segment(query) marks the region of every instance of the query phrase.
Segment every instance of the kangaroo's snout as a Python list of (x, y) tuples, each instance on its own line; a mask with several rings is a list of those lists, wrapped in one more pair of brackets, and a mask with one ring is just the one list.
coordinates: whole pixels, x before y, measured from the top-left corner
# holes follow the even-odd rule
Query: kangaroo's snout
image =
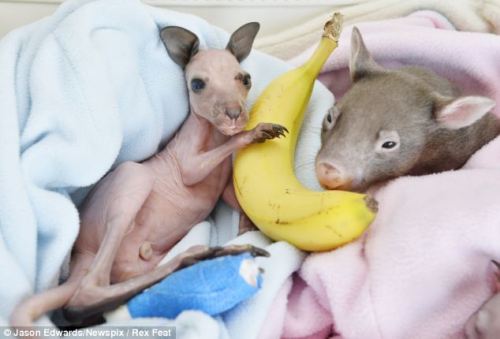
[(239, 104), (237, 105), (230, 105), (226, 106), (225, 110), (225, 114), (231, 119), (234, 120), (238, 119), (241, 114), (242, 110), (242, 108)]

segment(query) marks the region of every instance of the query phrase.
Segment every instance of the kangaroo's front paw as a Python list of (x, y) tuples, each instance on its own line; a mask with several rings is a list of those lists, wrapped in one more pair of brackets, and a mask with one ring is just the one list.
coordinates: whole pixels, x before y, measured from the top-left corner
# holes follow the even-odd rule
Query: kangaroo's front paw
[(281, 136), (285, 137), (285, 133), (289, 133), (288, 132), (287, 128), (281, 125), (272, 123), (259, 123), (255, 128), (251, 130), (252, 136), (252, 143), (261, 143), (267, 140), (276, 138), (280, 138)]

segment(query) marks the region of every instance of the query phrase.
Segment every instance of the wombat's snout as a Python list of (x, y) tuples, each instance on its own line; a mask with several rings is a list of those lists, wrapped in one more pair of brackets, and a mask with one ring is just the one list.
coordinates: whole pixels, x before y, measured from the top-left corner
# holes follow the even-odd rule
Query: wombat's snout
[(322, 161), (316, 164), (316, 174), (319, 181), (322, 186), (326, 189), (350, 189), (353, 179), (346, 175), (345, 171), (338, 167), (328, 162)]

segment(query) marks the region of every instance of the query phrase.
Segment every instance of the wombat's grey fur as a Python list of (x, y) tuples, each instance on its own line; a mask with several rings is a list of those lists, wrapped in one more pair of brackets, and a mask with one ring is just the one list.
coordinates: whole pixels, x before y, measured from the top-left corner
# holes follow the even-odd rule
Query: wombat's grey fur
[(500, 133), (500, 122), (490, 111), (496, 103), (489, 98), (478, 96), (460, 96), (459, 92), (445, 79), (426, 69), (415, 67), (407, 67), (396, 70), (384, 69), (373, 60), (365, 46), (358, 29), (354, 28), (352, 34), (351, 60), (349, 65), (353, 86), (327, 114), (324, 119), (322, 133), (322, 146), (316, 158), (316, 171), (318, 179), (325, 188), (365, 191), (371, 184), (406, 174), (423, 174), (460, 168), (473, 153)]

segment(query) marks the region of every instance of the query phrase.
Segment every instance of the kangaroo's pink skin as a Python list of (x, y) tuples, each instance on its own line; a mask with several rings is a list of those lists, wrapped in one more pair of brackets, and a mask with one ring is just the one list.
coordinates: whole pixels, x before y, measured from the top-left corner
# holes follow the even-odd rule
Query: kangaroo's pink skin
[[(260, 142), (284, 135), (284, 127), (263, 123), (249, 131), (242, 131), (249, 117), (244, 105), (250, 88), (247, 73), (241, 69), (239, 62), (250, 53), (252, 43), (258, 29), (258, 24), (251, 23), (241, 27), (231, 37), (227, 50), (211, 50), (197, 51), (198, 41), (194, 34), (179, 27), (169, 27), (161, 33), (170, 56), (184, 69), (189, 90), (190, 114), (178, 132), (162, 151), (142, 163), (124, 162), (102, 179), (89, 195), (81, 210), (81, 230), (73, 248), (69, 279), (63, 285), (27, 299), (16, 308), (11, 319), (12, 326), (30, 326), (36, 318), (50, 310), (63, 307), (71, 317), (79, 319), (110, 309), (179, 268), (205, 258), (247, 251), (263, 256), (264, 252), (251, 246), (233, 246), (222, 249), (210, 249), (200, 246), (192, 248), (165, 265), (157, 266), (169, 249), (195, 225), (207, 217), (223, 193), (232, 205), (236, 205), (230, 178), (231, 170), (231, 153), (253, 142)], [(203, 80), (206, 86), (200, 91), (193, 91), (191, 84), (194, 78)]]

